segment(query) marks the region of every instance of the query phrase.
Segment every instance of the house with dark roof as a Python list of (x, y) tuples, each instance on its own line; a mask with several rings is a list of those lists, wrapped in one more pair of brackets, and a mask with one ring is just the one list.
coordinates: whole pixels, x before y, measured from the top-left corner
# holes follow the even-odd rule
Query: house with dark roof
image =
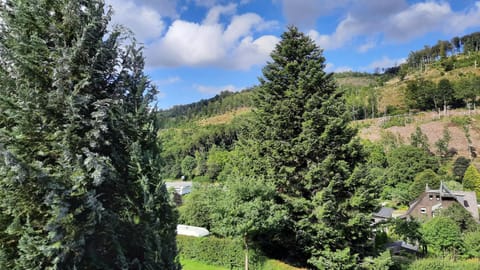
[(391, 251), (393, 255), (399, 255), (403, 253), (401, 252), (404, 252), (412, 254), (416, 254), (420, 253), (418, 245), (412, 245), (406, 242), (402, 241), (394, 241), (396, 242), (389, 243), (384, 246)]
[(404, 217), (408, 218), (413, 217), (420, 219), (429, 219), (435, 216), (440, 209), (445, 209), (454, 204), (459, 204), (467, 210), (478, 223), (479, 219), (478, 206), (476, 195), (474, 191), (452, 191), (442, 182), (440, 185), (439, 189), (430, 189), (427, 184), (425, 190), (415, 201), (413, 201), (410, 205), (408, 210)]
[(394, 209), (392, 208), (387, 207), (383, 207), (377, 212), (372, 214), (372, 221), (374, 225), (388, 220), (388, 219), (392, 218), (392, 216)]

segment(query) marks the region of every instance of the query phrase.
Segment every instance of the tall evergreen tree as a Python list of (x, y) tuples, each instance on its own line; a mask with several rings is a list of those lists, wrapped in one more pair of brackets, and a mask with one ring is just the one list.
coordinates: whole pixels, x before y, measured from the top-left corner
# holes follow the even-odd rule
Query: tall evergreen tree
[(240, 166), (247, 166), (246, 174), (259, 175), (272, 182), (277, 190), (276, 201), (289, 209), (286, 219), (290, 222), (281, 233), (270, 240), (282, 248), (274, 249), (277, 253), (288, 251), (287, 256), (319, 268), (324, 268), (333, 265), (356, 265), (357, 259), (364, 255), (366, 245), (368, 241), (370, 220), (367, 214), (373, 211), (374, 195), (372, 188), (365, 179), (365, 169), (355, 167), (365, 159), (360, 145), (354, 137), (357, 132), (349, 126), (350, 117), (341, 92), (337, 90), (331, 75), (324, 72), (325, 60), (319, 47), (308, 37), (294, 27), (289, 27), (271, 55), (273, 61), (265, 65), (256, 98), (256, 116), (248, 136), (243, 141), (243, 145), (252, 157), (257, 156), (257, 162), (245, 162)]
[(0, 269), (179, 269), (175, 240), (176, 213), (171, 206), (165, 187), (159, 178), (158, 150), (152, 110), (149, 106), (156, 92), (143, 72), (144, 63), (141, 50), (119, 30), (107, 31), (111, 13), (105, 14), (104, 0), (42, 0), (36, 1), (6, 0), (0, 2), (0, 144)]

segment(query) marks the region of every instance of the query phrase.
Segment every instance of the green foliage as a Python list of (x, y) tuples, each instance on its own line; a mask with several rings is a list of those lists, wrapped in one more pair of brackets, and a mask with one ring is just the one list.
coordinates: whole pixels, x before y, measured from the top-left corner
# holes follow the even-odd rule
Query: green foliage
[(260, 178), (232, 176), (226, 184), (226, 189), (218, 199), (217, 206), (217, 210), (215, 213), (217, 222), (211, 230), (215, 233), (227, 237), (236, 237), (243, 238), (245, 249), (245, 257), (249, 256), (250, 243), (257, 237), (268, 235), (274, 232), (281, 231), (285, 225), (287, 216), (286, 208), (283, 205), (275, 203), (274, 198), (276, 191), (272, 183), (265, 181)]
[[(228, 269), (244, 269), (244, 253), (242, 240), (238, 239), (224, 238), (217, 238), (212, 236), (199, 238), (184, 236), (177, 236), (177, 243), (180, 253), (181, 258), (193, 260), (205, 263), (211, 265), (224, 267)], [(251, 250), (249, 254), (251, 263), (254, 269), (259, 269), (265, 259), (257, 250)]]
[(454, 177), (458, 180), (462, 180), (466, 171), (470, 164), (470, 159), (466, 158), (467, 157), (459, 156), (455, 161), (452, 169)]
[(181, 166), (182, 174), (187, 177), (189, 178), (192, 176), (197, 165), (196, 159), (194, 157), (190, 156), (186, 156), (182, 161)]
[(475, 191), (476, 192), (478, 197), (480, 197), (480, 174), (476, 168), (473, 164), (470, 164), (465, 172), (463, 179), (463, 186), (465, 190)]
[(415, 132), (411, 134), (410, 139), (410, 144), (415, 147), (419, 148), (425, 151), (425, 152), (429, 152), (429, 147), (430, 147), (428, 143), (428, 137), (424, 134), (419, 126), (417, 126)]
[(448, 158), (449, 156), (449, 151), (448, 146), (451, 139), (451, 137), (450, 133), (447, 128), (445, 128), (442, 136), (436, 143), (435, 141), (435, 147), (436, 145), (438, 155), (444, 159), (444, 160)]
[(212, 230), (215, 233), (227, 237), (247, 237), (249, 240), (259, 234), (263, 234), (268, 231), (277, 230), (281, 228), (287, 216), (285, 209), (282, 205), (276, 204), (273, 199), (276, 192), (275, 187), (270, 183), (258, 178), (248, 177), (238, 177), (232, 176), (226, 184), (226, 190), (218, 198), (216, 215), (218, 222)]
[[(443, 107), (445, 113), (447, 109), (447, 106), (453, 102), (454, 100), (454, 90), (453, 86), (449, 80), (447, 79), (442, 79), (438, 82), (437, 86), (437, 90), (435, 94), (435, 95), (438, 99), (438, 103), (439, 102), (443, 103)], [(449, 69), (448, 65), (445, 69)]]
[(421, 231), (426, 242), (431, 251), (435, 254), (443, 255), (447, 252), (454, 254), (460, 254), (463, 250), (462, 236), (460, 228), (455, 221), (447, 217), (440, 216), (432, 219), (423, 224)]
[(318, 269), (324, 270), (331, 269), (346, 269), (344, 270), (352, 269), (356, 269), (358, 266), (358, 259), (356, 255), (352, 256), (349, 248), (346, 248), (342, 250), (333, 251), (327, 250), (319, 251), (317, 255), (309, 259), (309, 263), (314, 266)]
[(463, 191), (463, 185), (460, 183), (456, 181), (451, 180), (446, 182), (446, 186), (449, 187), (450, 190), (461, 191)]
[(409, 107), (410, 108), (423, 110), (436, 109), (438, 105), (438, 100), (436, 95), (437, 91), (436, 86), (432, 81), (421, 79), (409, 81), (408, 80), (406, 88), (405, 93), (406, 102)]
[(400, 116), (396, 115), (394, 116), (390, 116), (382, 123), (381, 127), (385, 129), (396, 126), (404, 126), (407, 124), (411, 123), (413, 119), (411, 117), (405, 116)]
[(224, 91), (210, 99), (201, 100), (197, 102), (186, 105), (177, 105), (170, 109), (157, 112), (157, 123), (163, 128), (174, 128), (193, 121), (229, 112), (236, 109), (247, 107), (251, 107), (254, 105), (252, 96), (254, 88), (252, 89), (247, 89), (240, 92), (232, 93), (234, 92)]
[(379, 94), (375, 87), (371, 86), (357, 87), (359, 86), (343, 86), (342, 89), (344, 92), (346, 104), (348, 109), (351, 113), (354, 120), (360, 119), (373, 118), (377, 115), (378, 111), (378, 104)]
[(389, 250), (386, 250), (377, 257), (373, 258), (369, 257), (370, 258), (365, 258), (364, 262), (362, 264), (362, 268), (368, 270), (389, 270), (394, 264)]
[(394, 239), (399, 239), (404, 241), (408, 243), (417, 243), (422, 247), (422, 252), (426, 253), (426, 240), (423, 235), (421, 229), (421, 224), (416, 220), (410, 220), (402, 219), (396, 218), (398, 219), (392, 219), (390, 225), (391, 232)]
[(425, 259), (417, 260), (407, 267), (408, 270), (450, 270), (454, 269), (471, 270), (480, 270), (480, 263), (477, 261), (453, 261), (448, 259), (442, 258), (429, 258)]
[[(367, 168), (360, 168), (353, 174), (355, 167), (364, 160), (364, 153), (358, 141), (354, 139), (356, 131), (349, 126), (350, 116), (341, 91), (337, 90), (331, 76), (324, 71), (325, 61), (320, 50), (311, 39), (291, 26), (272, 53), (272, 61), (265, 66), (255, 100), (257, 108), (253, 122), (242, 141), (242, 149), (247, 152), (247, 161), (240, 162), (238, 171), (240, 175), (255, 176), (264, 181), (273, 183), (275, 191), (273, 201), (285, 207), (288, 211), (285, 219), (287, 223), (282, 232), (275, 235), (270, 242), (274, 247), (269, 250), (280, 257), (292, 257), (305, 264), (309, 260), (318, 267), (329, 262), (353, 264), (369, 251), (368, 240), (371, 232), (369, 215), (375, 208), (375, 197), (377, 193), (371, 182), (365, 179)], [(244, 167), (248, 163), (252, 167)]]
[(8, 0), (0, 2), (0, 97), (0, 225), (4, 230), (0, 233), (1, 265), (13, 269), (179, 269), (175, 240), (176, 212), (172, 209), (166, 189), (159, 177), (159, 146), (156, 140), (155, 118), (150, 107), (156, 92), (143, 72), (144, 62), (141, 50), (134, 42), (115, 28), (111, 32), (107, 31), (111, 13), (104, 14), (104, 2), (100, 0), (80, 1), (20, 1)]
[(425, 191), (425, 188), (427, 184), (432, 189), (438, 189), (440, 185), (440, 178), (433, 170), (429, 169), (426, 170), (422, 172), (421, 172), (415, 176), (413, 183), (412, 182), (409, 188), (410, 200), (410, 201), (416, 198)]
[(179, 209), (180, 214), (179, 221), (180, 223), (195, 226), (204, 227), (210, 230), (213, 226), (213, 224), (216, 220), (214, 216), (216, 213), (216, 208), (220, 197), (223, 196), (223, 191), (221, 186), (210, 184), (195, 184), (193, 187), (192, 192), (185, 196), (183, 205)]
[(388, 164), (387, 175), (389, 185), (394, 186), (400, 183), (411, 183), (417, 174), (427, 169), (437, 171), (439, 166), (436, 158), (423, 150), (409, 145), (404, 145), (390, 151), (387, 155), (387, 160)]
[[(210, 178), (211, 179), (216, 179), (224, 168), (230, 156), (228, 151), (220, 149), (219, 147), (212, 147), (208, 153), (208, 157), (206, 161), (206, 165), (207, 169), (206, 172), (206, 176)], [(224, 180), (226, 179), (219, 179), (217, 180)]]
[(369, 141), (365, 141), (361, 143), (363, 143), (365, 150), (365, 151), (368, 155), (367, 160), (367, 164), (371, 166), (372, 167), (378, 167), (383, 168), (387, 166), (387, 160), (384, 148), (381, 144), (377, 143), (373, 143)]
[(390, 131), (386, 130), (381, 130), (380, 135), (381, 136), (380, 143), (384, 148), (387, 153), (394, 149), (399, 147), (399, 146), (403, 145), (403, 141), (401, 137), (402, 136), (397, 135)]
[(462, 232), (474, 231), (478, 229), (478, 225), (475, 220), (470, 213), (464, 207), (457, 203), (455, 203), (448, 207), (449, 208), (443, 209), (441, 210), (440, 215), (449, 218), (455, 222), (459, 227)]
[(475, 105), (476, 100), (479, 93), (480, 85), (480, 76), (472, 74), (470, 74), (464, 78), (460, 79), (454, 86), (455, 92), (455, 97), (459, 99), (465, 100), (466, 103), (471, 105), (472, 106), (468, 108), (473, 108)]
[[(224, 162), (223, 157), (219, 156), (223, 151), (228, 151), (232, 149), (236, 141), (244, 120), (247, 116), (243, 115), (235, 118), (231, 123), (214, 125), (200, 126), (197, 123), (189, 122), (183, 126), (175, 128), (164, 129), (159, 132), (159, 140), (162, 145), (162, 151), (161, 155), (164, 166), (164, 170), (162, 174), (164, 178), (178, 178), (181, 174), (181, 164), (185, 157), (190, 156), (195, 157), (196, 165), (192, 176), (209, 176), (213, 181), (221, 169), (221, 166)], [(213, 166), (209, 169), (207, 163), (210, 155), (214, 153), (215, 157), (210, 158), (210, 164)]]
[(209, 265), (204, 263), (193, 260), (185, 259), (181, 259), (181, 263), (182, 267), (183, 270), (228, 270), (228, 268), (216, 266)]
[(480, 230), (475, 230), (477, 231), (472, 231), (464, 234), (463, 238), (465, 247), (465, 255), (470, 258), (480, 258)]

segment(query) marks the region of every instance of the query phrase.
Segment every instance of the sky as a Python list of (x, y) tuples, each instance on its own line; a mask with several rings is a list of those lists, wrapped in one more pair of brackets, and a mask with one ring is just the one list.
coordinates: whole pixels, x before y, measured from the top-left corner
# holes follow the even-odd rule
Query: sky
[(326, 61), (326, 71), (331, 72), (356, 71), (372, 72), (377, 68), (391, 67), (401, 64), (411, 51), (420, 49), (427, 45), (433, 45), (439, 40), (446, 40), (480, 30), (480, 1), (468, 0), (453, 0), (449, 1), (431, 0), (426, 1), (392, 0), (244, 0), (237, 1), (219, 0), (105, 0), (113, 9), (112, 25), (120, 24), (130, 29), (143, 46), (146, 63), (145, 72), (160, 91), (156, 98), (159, 109), (166, 109), (175, 105), (186, 104), (212, 97), (224, 90), (239, 91), (259, 84), (257, 79), (262, 76), (262, 68), (270, 59), (270, 54), (288, 25), (294, 25), (312, 38), (323, 51)]

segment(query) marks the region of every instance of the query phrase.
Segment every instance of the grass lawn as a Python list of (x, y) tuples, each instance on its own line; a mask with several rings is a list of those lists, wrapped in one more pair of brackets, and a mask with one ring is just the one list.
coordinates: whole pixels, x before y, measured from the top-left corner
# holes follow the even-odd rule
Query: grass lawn
[(213, 266), (201, 263), (196, 261), (184, 259), (181, 259), (181, 263), (182, 267), (183, 270), (229, 270), (226, 268), (219, 267), (217, 266)]
[[(208, 265), (203, 263), (191, 260), (183, 259), (181, 259), (181, 263), (182, 267), (183, 270), (229, 270), (226, 268), (215, 266)], [(267, 260), (262, 268), (262, 270), (301, 270), (300, 268), (296, 268), (275, 260)]]

